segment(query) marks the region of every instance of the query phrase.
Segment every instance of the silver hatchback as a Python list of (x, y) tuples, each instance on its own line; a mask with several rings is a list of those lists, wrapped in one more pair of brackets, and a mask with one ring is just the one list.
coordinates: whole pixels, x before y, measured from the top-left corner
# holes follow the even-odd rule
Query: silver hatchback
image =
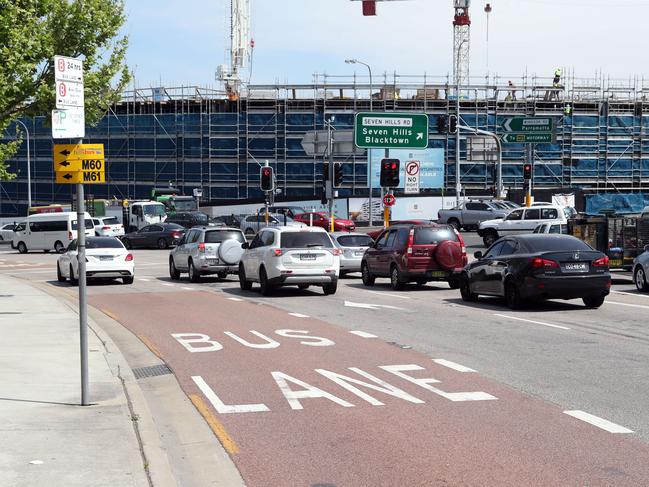
[(240, 229), (223, 227), (196, 227), (189, 230), (174, 249), (170, 251), (169, 262), (169, 272), (171, 279), (178, 280), (183, 272), (187, 272), (191, 282), (198, 282), (202, 275), (217, 274), (220, 279), (224, 279), (229, 274), (237, 273), (240, 259), (243, 253), (241, 246), (246, 240), (243, 233)]
[(336, 246), (341, 250), (340, 259), (340, 276), (350, 272), (360, 272), (361, 268), (361, 261), (366, 249), (373, 243), (373, 239), (368, 235), (363, 233), (341, 232), (335, 232), (331, 234)]

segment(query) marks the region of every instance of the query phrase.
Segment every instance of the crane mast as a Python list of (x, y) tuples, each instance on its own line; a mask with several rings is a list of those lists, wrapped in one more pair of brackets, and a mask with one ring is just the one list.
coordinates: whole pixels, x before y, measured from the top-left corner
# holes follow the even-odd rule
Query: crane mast
[(470, 54), (470, 28), (471, 22), (469, 12), (470, 0), (454, 0), (454, 5), (455, 13), (453, 22), (454, 30), (453, 69), (453, 80), (457, 87), (468, 84), (469, 78)]
[(230, 16), (231, 20), (230, 29), (230, 64), (217, 66), (217, 79), (223, 83), (229, 99), (234, 100), (238, 99), (241, 87), (242, 77), (242, 71), (248, 67), (252, 50), (254, 45), (250, 35), (250, 0), (230, 0)]

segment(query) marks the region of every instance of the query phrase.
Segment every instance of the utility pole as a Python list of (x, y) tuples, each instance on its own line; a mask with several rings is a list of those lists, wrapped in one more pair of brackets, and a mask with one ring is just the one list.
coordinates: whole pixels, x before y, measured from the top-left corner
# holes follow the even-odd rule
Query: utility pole
[(326, 195), (328, 199), (330, 232), (334, 232), (335, 227), (334, 218), (334, 189), (333, 185), (334, 175), (333, 142), (332, 124), (335, 119), (332, 115), (328, 122), (328, 172), (326, 184)]

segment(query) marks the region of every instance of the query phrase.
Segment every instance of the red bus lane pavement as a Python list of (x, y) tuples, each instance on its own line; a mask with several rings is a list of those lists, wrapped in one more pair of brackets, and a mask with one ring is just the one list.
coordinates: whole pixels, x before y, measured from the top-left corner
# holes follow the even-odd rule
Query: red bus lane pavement
[(183, 388), (232, 457), (248, 486), (321, 485), (333, 486), (400, 485), (575, 485), (646, 485), (649, 480), (649, 447), (629, 434), (615, 434), (580, 419), (583, 414), (565, 414), (562, 409), (482, 377), (477, 370), (390, 344), (368, 333), (355, 334), (346, 329), (266, 305), (231, 299), (212, 292), (183, 292), (93, 296), (90, 303), (115, 318), (155, 349), (172, 370)]

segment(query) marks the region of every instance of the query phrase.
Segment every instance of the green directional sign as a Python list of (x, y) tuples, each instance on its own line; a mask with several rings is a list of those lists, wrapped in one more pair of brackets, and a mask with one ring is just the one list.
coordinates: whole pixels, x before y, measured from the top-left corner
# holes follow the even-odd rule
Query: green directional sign
[(502, 135), (502, 142), (507, 143), (553, 143), (553, 133), (507, 133)]
[(541, 133), (546, 132), (551, 133), (553, 130), (553, 119), (549, 117), (513, 117), (504, 119), (501, 125), (504, 132), (527, 133)]
[(356, 146), (360, 148), (384, 148), (407, 149), (426, 149), (428, 145), (428, 116), (424, 114), (371, 112), (356, 113), (355, 120), (354, 138)]

